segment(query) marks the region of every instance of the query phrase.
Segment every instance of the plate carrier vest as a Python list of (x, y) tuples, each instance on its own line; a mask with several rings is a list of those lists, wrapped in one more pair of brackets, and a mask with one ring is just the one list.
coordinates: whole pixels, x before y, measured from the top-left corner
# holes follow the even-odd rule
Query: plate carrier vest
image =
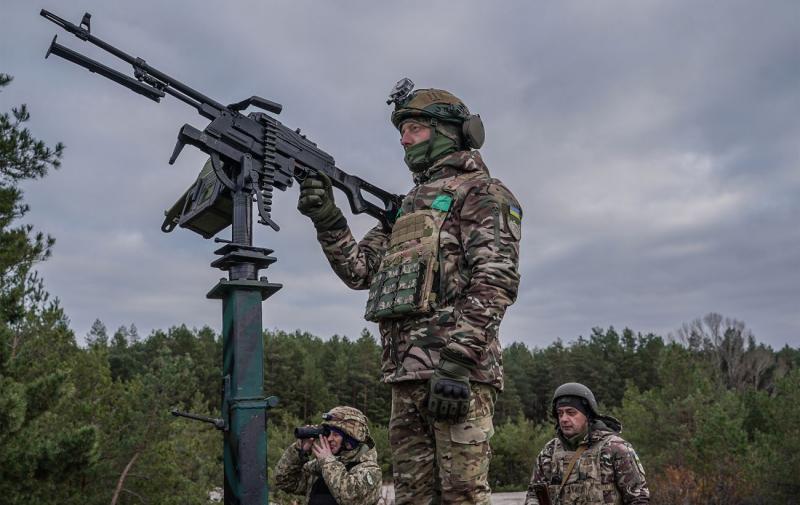
[(492, 180), (485, 172), (479, 171), (459, 174), (446, 180), (439, 193), (427, 207), (416, 209), (411, 213), (399, 216), (393, 227), (388, 246), (377, 273), (372, 278), (364, 319), (375, 322), (431, 313), (435, 308), (437, 301), (436, 290), (441, 283), (434, 282), (439, 271), (439, 254), (440, 232), (451, 210), (460, 208), (460, 204), (475, 185), (468, 182), (483, 182)]

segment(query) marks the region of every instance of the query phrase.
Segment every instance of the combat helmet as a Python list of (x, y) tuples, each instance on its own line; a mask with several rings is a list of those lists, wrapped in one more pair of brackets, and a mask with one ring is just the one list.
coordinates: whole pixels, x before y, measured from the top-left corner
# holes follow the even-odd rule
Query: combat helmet
[(552, 415), (557, 419), (556, 406), (556, 402), (560, 397), (569, 396), (573, 396), (579, 398), (582, 404), (591, 412), (594, 417), (600, 417), (598, 405), (594, 395), (588, 387), (579, 383), (571, 382), (560, 385), (555, 391), (552, 400)]
[(345, 406), (339, 406), (332, 409), (328, 412), (322, 415), (323, 421), (322, 425), (335, 428), (339, 430), (351, 438), (359, 443), (365, 443), (370, 447), (374, 447), (374, 442), (370, 436), (367, 418), (361, 411), (353, 407)]
[(399, 131), (402, 123), (408, 119), (425, 119), (436, 129), (449, 137), (452, 130), (460, 134), (460, 141), (465, 149), (478, 149), (484, 144), (485, 134), (483, 123), (479, 115), (470, 113), (469, 109), (458, 97), (447, 91), (433, 88), (413, 90), (414, 84), (410, 79), (404, 78), (397, 83), (390, 93), (387, 104), (395, 103), (395, 108), (391, 116), (391, 122)]

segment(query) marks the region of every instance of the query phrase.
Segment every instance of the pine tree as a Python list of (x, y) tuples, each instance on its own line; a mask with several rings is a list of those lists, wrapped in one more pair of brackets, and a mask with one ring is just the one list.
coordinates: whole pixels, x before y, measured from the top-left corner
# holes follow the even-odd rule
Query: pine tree
[[(0, 115), (0, 495), (5, 503), (66, 503), (71, 491), (69, 487), (86, 475), (96, 462), (97, 436), (94, 426), (65, 420), (61, 410), (75, 392), (70, 376), (70, 363), (79, 350), (57, 300), (51, 300), (33, 267), (50, 256), (55, 239), (33, 230), (32, 225), (20, 225), (16, 222), (30, 210), (22, 200), (23, 194), (17, 185), (22, 181), (44, 177), (50, 168), (58, 168), (64, 145), (58, 144), (52, 149), (34, 137), (23, 125), (30, 117), (26, 105)], [(11, 82), (11, 76), (0, 74), (0, 90)]]
[[(45, 176), (49, 170), (59, 166), (64, 147), (59, 143), (51, 150), (42, 141), (36, 140), (28, 129), (23, 126), (31, 117), (25, 104), (7, 113), (0, 114), (0, 318), (13, 326), (24, 316), (24, 299), (34, 294), (42, 286), (31, 270), (35, 263), (49, 257), (55, 239), (40, 232), (34, 233), (32, 225), (11, 225), (26, 214), (30, 208), (22, 200), (23, 195), (17, 183), (26, 180), (34, 180)], [(0, 74), (0, 90), (9, 84), (12, 78), (6, 74)]]

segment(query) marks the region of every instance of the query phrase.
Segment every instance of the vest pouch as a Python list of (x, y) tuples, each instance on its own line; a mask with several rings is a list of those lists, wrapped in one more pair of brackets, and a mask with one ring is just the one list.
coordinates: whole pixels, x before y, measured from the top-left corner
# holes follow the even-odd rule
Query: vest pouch
[(428, 314), (433, 311), (436, 298), (434, 278), (438, 273), (439, 234), (451, 208), (453, 199), (446, 191), (435, 198), (430, 207), (401, 215), (394, 224), (388, 246), (377, 273), (372, 281), (365, 317), (369, 321), (378, 322), (382, 320)]
[(401, 271), (397, 286), (393, 312), (399, 315), (405, 315), (411, 313), (418, 304), (420, 300), (420, 294), (417, 288), (423, 280), (422, 278), (428, 262), (415, 262), (401, 266)]
[[(603, 484), (604, 465), (601, 456), (602, 452), (612, 438), (607, 437), (581, 454), (563, 487), (558, 502), (582, 505), (621, 505), (621, 498), (613, 480), (608, 484)], [(554, 475), (549, 489), (551, 497), (555, 499), (561, 486), (561, 479), (575, 453), (567, 450), (559, 443), (553, 457)], [(609, 467), (607, 471), (613, 474), (613, 468)]]
[(400, 269), (396, 267), (384, 272), (384, 278), (379, 290), (375, 306), (375, 318), (381, 319), (391, 316), (394, 303), (396, 297)]
[[(365, 314), (369, 315), (377, 310), (377, 304), (380, 297), (380, 290), (381, 290), (386, 276), (384, 272), (378, 272), (373, 279), (370, 287)], [(370, 321), (370, 317), (366, 318)]]
[(365, 316), (367, 320), (378, 322), (385, 319), (392, 319), (427, 313), (431, 311), (431, 303), (435, 297), (431, 291), (435, 262), (433, 253), (425, 246), (420, 244), (412, 248), (407, 248), (388, 255), (385, 259), (377, 278), (373, 280), (367, 305)]

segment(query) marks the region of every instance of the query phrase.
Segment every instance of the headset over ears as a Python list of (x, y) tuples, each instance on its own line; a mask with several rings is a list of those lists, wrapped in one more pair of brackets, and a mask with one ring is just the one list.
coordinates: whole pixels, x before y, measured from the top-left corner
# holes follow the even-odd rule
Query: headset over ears
[(483, 144), (485, 140), (485, 131), (483, 123), (479, 114), (470, 114), (464, 121), (462, 124), (462, 134), (467, 148), (474, 149), (479, 149)]

